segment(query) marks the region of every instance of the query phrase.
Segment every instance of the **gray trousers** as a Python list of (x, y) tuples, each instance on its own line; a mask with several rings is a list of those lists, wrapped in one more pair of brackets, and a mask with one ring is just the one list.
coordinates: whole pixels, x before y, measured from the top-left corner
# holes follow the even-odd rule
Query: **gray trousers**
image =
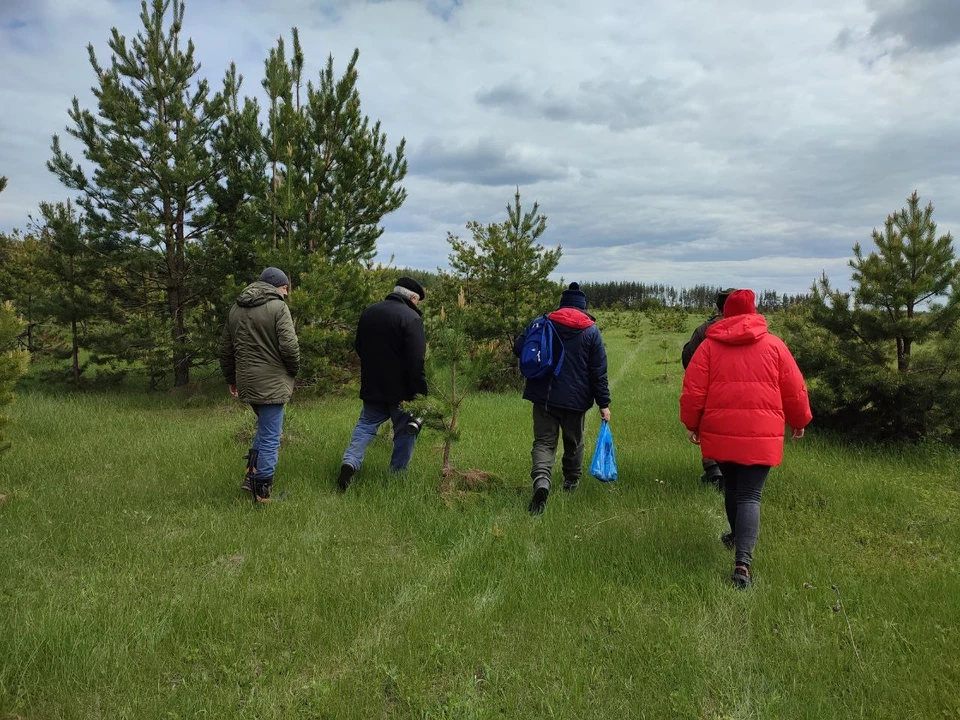
[(570, 488), (576, 487), (582, 474), (582, 465), (584, 450), (584, 424), (585, 412), (552, 408), (548, 410), (545, 406), (533, 404), (533, 420), (534, 438), (532, 452), (532, 467), (531, 476), (535, 490), (542, 486), (549, 489), (553, 465), (555, 461), (558, 442), (558, 435), (562, 435), (563, 445), (562, 467), (565, 487)]
[(745, 465), (724, 462), (719, 464), (724, 477), (725, 507), (731, 531), (735, 537), (735, 564), (750, 566), (759, 531), (760, 517), (760, 506), (763, 489), (771, 467), (761, 465)]

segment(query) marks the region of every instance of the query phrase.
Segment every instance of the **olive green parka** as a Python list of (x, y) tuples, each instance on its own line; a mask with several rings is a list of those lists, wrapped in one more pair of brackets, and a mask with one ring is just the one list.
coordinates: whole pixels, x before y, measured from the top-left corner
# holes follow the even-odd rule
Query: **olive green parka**
[(231, 309), (221, 337), (219, 356), (222, 373), (228, 384), (236, 386), (240, 400), (255, 405), (286, 404), (291, 398), (294, 388), (294, 380), (300, 369), (299, 345), (290, 311), (279, 290), (270, 284), (258, 281), (244, 289)]

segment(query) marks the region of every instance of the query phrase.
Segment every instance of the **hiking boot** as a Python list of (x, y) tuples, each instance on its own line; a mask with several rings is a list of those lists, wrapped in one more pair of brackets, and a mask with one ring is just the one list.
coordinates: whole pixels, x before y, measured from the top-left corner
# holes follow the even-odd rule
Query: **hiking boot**
[(732, 575), (731, 580), (735, 588), (743, 590), (753, 586), (753, 581), (752, 576), (748, 567), (744, 565), (736, 565)]
[(267, 503), (271, 502), (271, 490), (273, 482), (273, 478), (253, 479), (253, 499), (255, 503)]
[(529, 505), (529, 511), (531, 515), (539, 515), (543, 513), (549, 493), (549, 488), (545, 486), (541, 486), (536, 488)]
[(721, 535), (720, 539), (724, 546), (728, 550), (735, 550), (735, 535), (731, 532), (726, 532)]
[(240, 487), (240, 491), (246, 492), (253, 493), (253, 483), (251, 478), (247, 477), (243, 482)]
[(575, 491), (579, 485), (579, 477), (578, 479), (570, 480), (565, 479), (562, 487), (565, 492), (571, 493)]
[(352, 478), (356, 471), (357, 470), (345, 462), (341, 467), (337, 483), (338, 489), (341, 493), (345, 492), (351, 483), (352, 482)]
[(718, 468), (714, 468), (709, 471), (705, 472), (701, 477), (701, 481), (705, 484), (717, 483), (721, 481), (723, 476), (722, 475)]

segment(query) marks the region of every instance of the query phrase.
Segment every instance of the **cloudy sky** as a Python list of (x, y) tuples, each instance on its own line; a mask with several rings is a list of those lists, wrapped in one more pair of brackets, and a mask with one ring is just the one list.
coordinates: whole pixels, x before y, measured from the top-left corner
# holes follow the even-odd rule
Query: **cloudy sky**
[[(398, 264), (432, 269), (447, 262), (446, 230), (461, 234), (467, 220), (500, 221), (517, 185), (525, 205), (537, 200), (549, 221), (544, 243), (564, 247), (559, 273), (569, 280), (627, 279), (689, 285), (698, 282), (803, 292), (823, 269), (842, 286), (852, 243), (864, 240), (915, 189), (934, 202), (941, 231), (960, 232), (960, 0), (367, 0), (187, 0), (185, 31), (194, 39), (203, 70), (217, 85), (230, 61), (238, 63), (248, 94), (260, 94), (264, 59), (278, 37), (298, 25), (310, 73), (315, 76), (330, 52), (341, 71), (354, 47), (360, 48), (360, 90), (365, 113), (382, 120), (390, 141), (408, 140), (408, 201), (386, 220), (379, 253)], [(67, 197), (45, 166), (52, 133), (63, 133), (72, 96), (90, 108), (93, 77), (84, 46), (92, 41), (103, 62), (111, 26), (130, 36), (138, 29), (139, 2), (132, 0), (0, 0), (0, 171), (10, 182), (0, 199), (0, 231), (24, 226), (40, 200)]]

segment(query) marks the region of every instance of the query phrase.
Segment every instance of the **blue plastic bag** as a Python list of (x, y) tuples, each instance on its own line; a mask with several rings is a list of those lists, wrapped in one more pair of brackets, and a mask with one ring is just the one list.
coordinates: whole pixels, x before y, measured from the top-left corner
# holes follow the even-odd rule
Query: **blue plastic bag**
[(610, 482), (618, 480), (618, 472), (615, 457), (613, 438), (607, 421), (603, 420), (596, 443), (595, 451), (591, 462), (590, 471), (592, 475), (602, 482)]

